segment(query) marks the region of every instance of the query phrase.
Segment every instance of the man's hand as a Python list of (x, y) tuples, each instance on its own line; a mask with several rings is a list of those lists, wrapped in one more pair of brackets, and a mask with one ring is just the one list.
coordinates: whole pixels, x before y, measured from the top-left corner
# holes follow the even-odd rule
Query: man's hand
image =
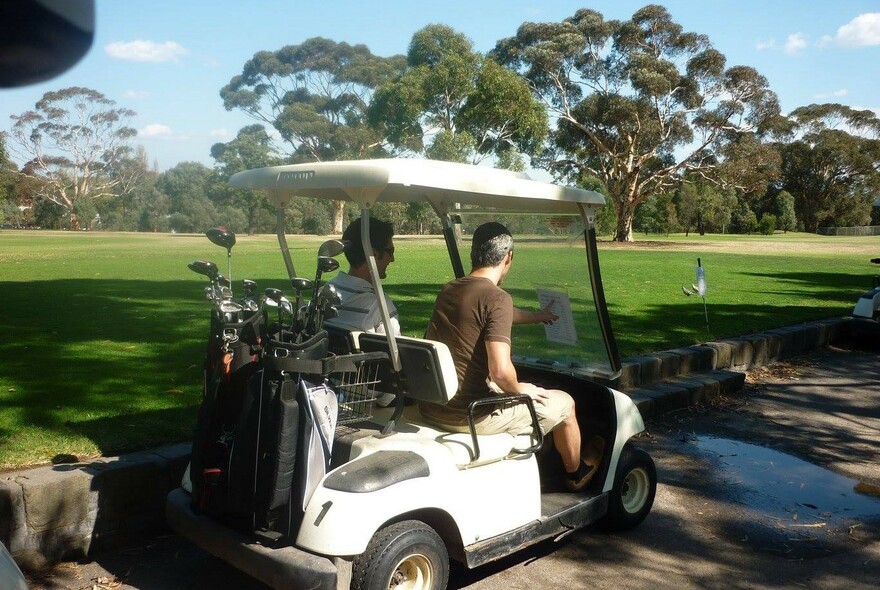
[(551, 300), (543, 309), (535, 314), (537, 320), (541, 323), (549, 325), (554, 323), (559, 317), (551, 311), (554, 304), (555, 304), (555, 300)]

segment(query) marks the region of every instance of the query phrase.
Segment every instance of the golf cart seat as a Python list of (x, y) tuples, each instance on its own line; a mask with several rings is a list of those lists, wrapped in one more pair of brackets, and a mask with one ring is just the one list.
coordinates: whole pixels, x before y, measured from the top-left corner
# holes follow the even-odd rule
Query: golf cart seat
[[(406, 378), (406, 398), (446, 405), (458, 391), (458, 379), (453, 359), (448, 348), (444, 343), (427, 339), (398, 336), (396, 340), (403, 372)], [(501, 460), (522, 449), (532, 453), (535, 442), (531, 435), (513, 435), (505, 433), (476, 436), (476, 445), (471, 434), (445, 431), (430, 423), (424, 421), (416, 405), (410, 405), (404, 413), (405, 424), (400, 427), (400, 432), (413, 432), (422, 437), (430, 437), (444, 446), (451, 454), (456, 465), (466, 466), (478, 461), (483, 463)], [(384, 334), (360, 333), (358, 340), (362, 352), (388, 352), (388, 342)], [(375, 388), (382, 391), (392, 391), (393, 386), (390, 380), (390, 370), (380, 376), (382, 382)]]

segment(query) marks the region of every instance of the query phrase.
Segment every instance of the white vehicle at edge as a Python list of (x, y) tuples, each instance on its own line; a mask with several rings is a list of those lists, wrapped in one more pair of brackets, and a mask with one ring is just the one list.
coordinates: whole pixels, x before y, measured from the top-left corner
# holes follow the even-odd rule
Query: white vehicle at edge
[[(387, 352), (393, 375), (402, 375), (405, 388), (394, 407), (376, 409), (369, 422), (336, 434), (330, 468), (307, 501), (298, 529), (285, 546), (268, 547), (195, 511), (188, 493), (181, 488), (170, 493), (167, 506), (168, 523), (182, 536), (275, 588), (446, 588), (450, 558), (474, 568), (544, 539), (557, 538), (594, 523), (615, 531), (637, 526), (651, 510), (656, 488), (656, 471), (650, 456), (629, 441), (645, 428), (640, 413), (628, 396), (605, 385), (620, 371), (620, 361), (604, 299), (592, 220), (605, 199), (595, 192), (534, 181), (524, 174), (476, 166), (412, 159), (399, 159), (298, 164), (245, 171), (232, 177), (232, 187), (265, 190), (279, 212), (278, 239), (290, 279), (295, 276), (283, 227), (283, 206), (296, 197), (352, 200), (361, 210), (365, 252), (372, 252), (367, 239), (371, 207), (380, 202), (428, 202), (441, 219), (454, 276), (465, 275), (455, 235), (461, 216), (481, 212), (500, 212), (572, 217), (583, 224), (586, 264), (582, 274), (596, 312), (578, 320), (590, 323), (604, 351), (591, 351), (589, 359), (565, 362), (528, 355), (514, 357), (520, 379), (565, 390), (574, 397), (584, 439), (600, 434), (606, 442), (601, 466), (586, 492), (570, 493), (558, 486), (558, 459), (551, 445), (542, 444), (540, 429), (528, 436), (453, 434), (422, 424), (417, 407), (406, 400), (449, 401), (459, 387), (450, 353), (441, 342), (382, 334), (342, 334), (354, 350)], [(373, 256), (368, 261), (384, 323), (390, 322)]]

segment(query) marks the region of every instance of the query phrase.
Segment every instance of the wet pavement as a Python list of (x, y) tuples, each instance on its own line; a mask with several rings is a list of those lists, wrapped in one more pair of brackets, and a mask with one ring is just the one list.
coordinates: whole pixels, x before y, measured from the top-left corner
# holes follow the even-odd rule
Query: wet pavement
[[(660, 483), (653, 511), (641, 526), (625, 534), (608, 535), (592, 530), (580, 531), (557, 542), (547, 542), (472, 572), (453, 566), (449, 588), (497, 589), (551, 587), (584, 588), (833, 588), (875, 589), (880, 586), (880, 357), (877, 352), (830, 349), (751, 372), (744, 392), (706, 406), (678, 411), (652, 421), (637, 443), (651, 453), (657, 465)], [(62, 564), (32, 580), (34, 588), (173, 590), (212, 588), (256, 590), (266, 587), (176, 537), (167, 535), (98, 556), (90, 563)]]

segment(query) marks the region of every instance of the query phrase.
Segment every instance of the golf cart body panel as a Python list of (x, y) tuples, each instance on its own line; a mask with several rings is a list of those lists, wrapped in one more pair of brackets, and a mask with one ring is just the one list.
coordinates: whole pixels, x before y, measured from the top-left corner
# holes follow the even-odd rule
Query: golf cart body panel
[(373, 409), (371, 417), (335, 430), (327, 471), (297, 499), (303, 512), (286, 540), (294, 546), (261, 547), (251, 538), (193, 510), (191, 495), (181, 489), (170, 494), (167, 509), (170, 526), (188, 539), (273, 587), (348, 587), (353, 564), (376, 542), (379, 532), (410, 521), (424, 522), (439, 534), (450, 556), (474, 567), (508, 555), (542, 539), (563, 535), (611, 516), (621, 517), (620, 498), (632, 472), (648, 477), (650, 497), (632, 518), (633, 527), (649, 512), (656, 480), (651, 459), (634, 459), (628, 441), (645, 428), (642, 418), (631, 398), (597, 381), (596, 376), (607, 381), (621, 366), (606, 306), (599, 271), (593, 215), (605, 202), (600, 193), (533, 181), (525, 174), (476, 166), (413, 159), (310, 163), (245, 171), (232, 176), (231, 187), (265, 190), (278, 210), (278, 239), (290, 280), (296, 277), (284, 233), (283, 208), (294, 196), (353, 201), (361, 208), (363, 245), (384, 325), (391, 324), (369, 237), (370, 208), (381, 202), (428, 202), (440, 217), (454, 275), (465, 275), (455, 233), (460, 216), (477, 213), (521, 213), (580, 218), (587, 257), (586, 274), (589, 296), (577, 295), (593, 307), (600, 348), (599, 362), (562, 360), (527, 355), (514, 357), (521, 380), (570, 393), (580, 422), (591, 424), (586, 431), (602, 435), (605, 444), (600, 465), (586, 493), (564, 493), (558, 476), (561, 463), (549, 444), (541, 447), (543, 435), (537, 426), (531, 435), (452, 433), (437, 429), (423, 420), (414, 401), (445, 403), (457, 393), (458, 380), (447, 346), (421, 338), (364, 333), (328, 324), (330, 350), (339, 354), (381, 355), (388, 362), (370, 384), (375, 392), (395, 392), (395, 407)]

